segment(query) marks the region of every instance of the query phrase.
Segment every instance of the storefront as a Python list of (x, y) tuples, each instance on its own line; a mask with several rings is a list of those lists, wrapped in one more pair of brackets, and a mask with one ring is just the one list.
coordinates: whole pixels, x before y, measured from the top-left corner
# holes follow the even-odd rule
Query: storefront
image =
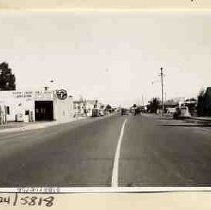
[(68, 96), (67, 91), (65, 90), (58, 90), (52, 91), (47, 90), (43, 91), (0, 91), (0, 100), (2, 105), (3, 103), (6, 108), (6, 115), (7, 121), (21, 121), (28, 122), (39, 121), (62, 120), (67, 120), (73, 117), (74, 113), (73, 104), (73, 100), (72, 96)]

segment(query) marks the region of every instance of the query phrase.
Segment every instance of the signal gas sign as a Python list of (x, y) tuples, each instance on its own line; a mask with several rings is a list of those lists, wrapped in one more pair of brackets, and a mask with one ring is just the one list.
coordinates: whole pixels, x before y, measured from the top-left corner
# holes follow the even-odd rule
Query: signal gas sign
[(65, 100), (67, 97), (67, 91), (63, 89), (58, 90), (56, 92), (57, 98), (61, 100)]

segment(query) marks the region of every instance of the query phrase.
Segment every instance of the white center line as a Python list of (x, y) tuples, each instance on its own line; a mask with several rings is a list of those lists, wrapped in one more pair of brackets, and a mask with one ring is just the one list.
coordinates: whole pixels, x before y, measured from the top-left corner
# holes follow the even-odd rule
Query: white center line
[(111, 186), (114, 187), (118, 187), (118, 180), (119, 164), (120, 155), (121, 145), (122, 141), (124, 132), (125, 125), (127, 121), (127, 119), (125, 119), (125, 121), (123, 123), (120, 134), (116, 150), (115, 155), (113, 167), (112, 174), (112, 179)]

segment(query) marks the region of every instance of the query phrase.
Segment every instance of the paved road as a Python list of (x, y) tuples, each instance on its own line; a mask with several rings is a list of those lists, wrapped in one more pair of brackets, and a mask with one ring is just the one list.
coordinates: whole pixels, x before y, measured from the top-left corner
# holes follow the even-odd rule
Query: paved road
[(13, 133), (0, 133), (0, 187), (37, 186), (49, 186), (88, 187), (111, 186), (113, 184), (113, 177), (117, 176), (116, 185), (121, 186), (211, 186), (211, 128), (207, 127), (206, 128), (193, 124), (182, 121), (163, 119), (153, 115), (137, 116), (128, 115), (124, 116), (116, 115), (111, 117), (89, 119), (83, 120), (43, 129)]

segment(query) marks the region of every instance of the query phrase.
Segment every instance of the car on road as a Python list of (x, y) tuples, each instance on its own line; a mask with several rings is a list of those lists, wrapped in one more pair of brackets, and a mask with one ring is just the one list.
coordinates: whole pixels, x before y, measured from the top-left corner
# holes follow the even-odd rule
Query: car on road
[(101, 109), (99, 109), (99, 116), (104, 116), (105, 115), (103, 110)]
[(93, 108), (92, 111), (92, 117), (99, 117), (100, 116), (99, 109), (95, 108)]
[(136, 107), (135, 110), (134, 115), (140, 115), (141, 113), (141, 108), (140, 107)]
[(125, 108), (121, 108), (121, 115), (128, 115), (129, 114), (129, 110)]

